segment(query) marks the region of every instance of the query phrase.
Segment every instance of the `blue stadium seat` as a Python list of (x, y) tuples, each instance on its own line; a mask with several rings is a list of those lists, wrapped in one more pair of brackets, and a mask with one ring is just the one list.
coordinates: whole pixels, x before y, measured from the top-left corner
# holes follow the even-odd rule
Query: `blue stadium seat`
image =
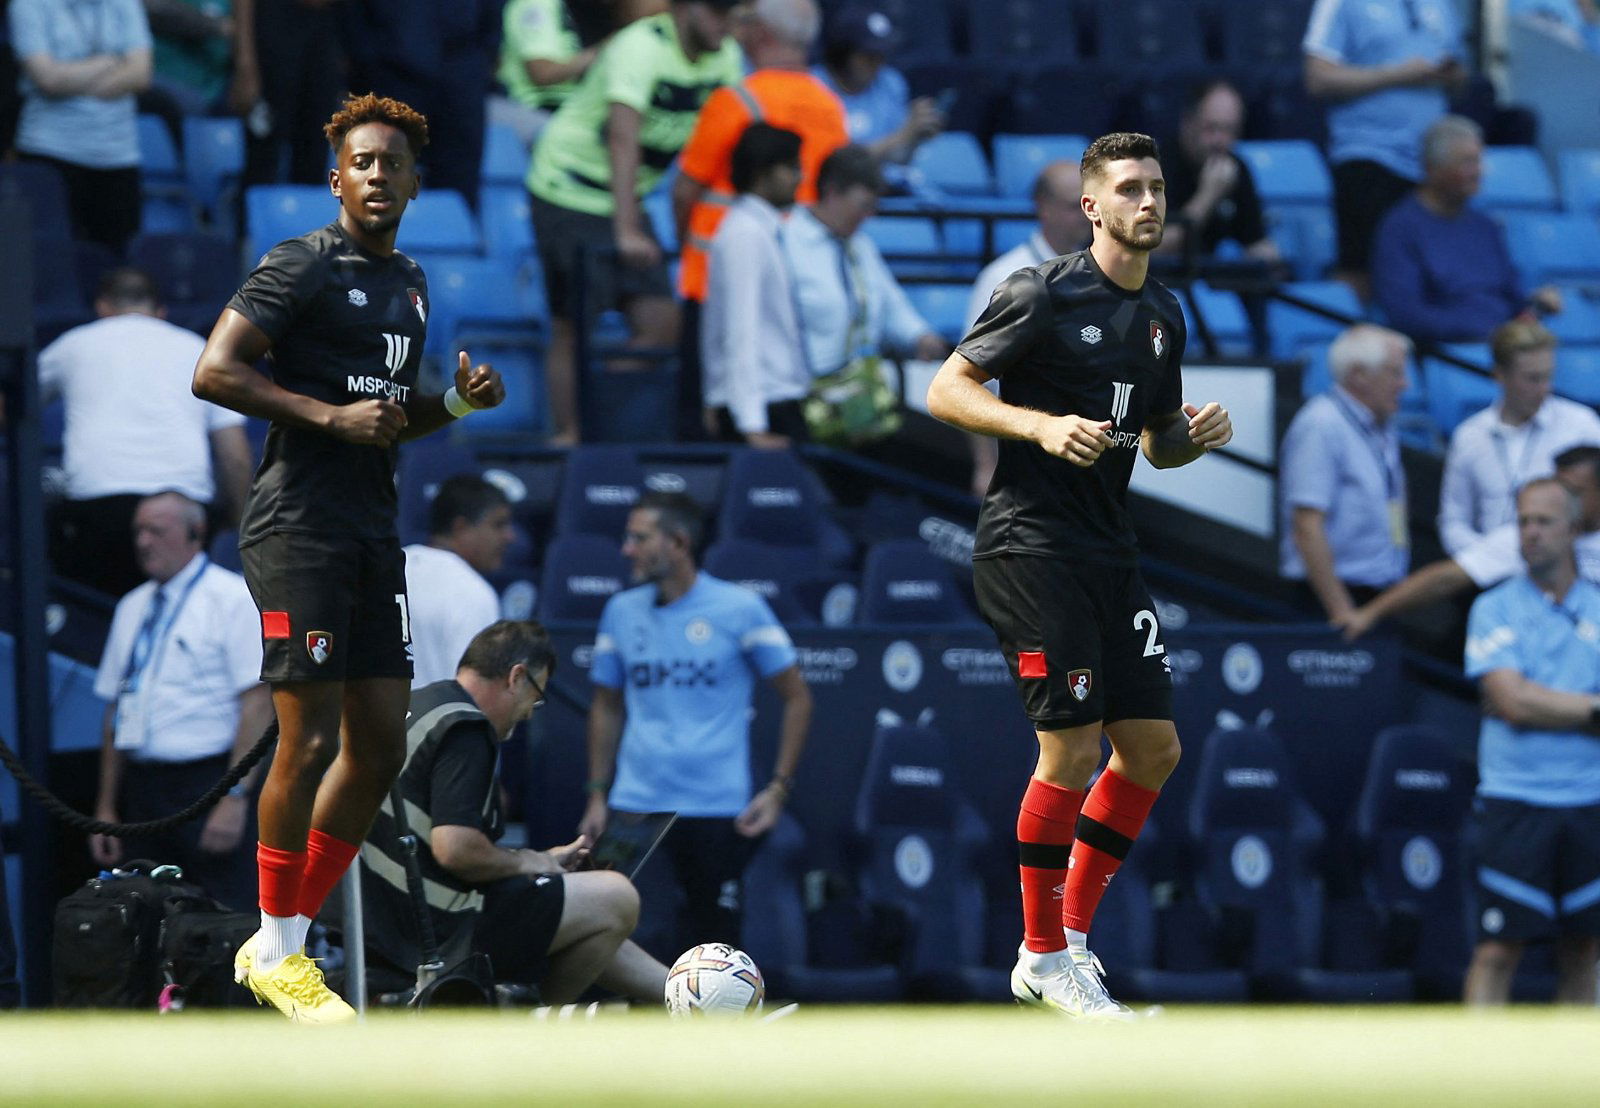
[(863, 569), (861, 606), (857, 621), (865, 623), (949, 625), (975, 622), (976, 618), (967, 606), (958, 588), (950, 562), (932, 553), (923, 539), (887, 539), (873, 544), (867, 551)]
[(987, 829), (957, 789), (946, 739), (932, 727), (893, 724), (876, 727), (857, 798), (852, 828), (859, 842), (858, 884), (864, 901), (893, 909), (904, 919), (904, 942), (900, 961), (913, 996), (951, 1000), (969, 998), (1003, 999), (1007, 994), (1006, 970), (984, 968), (986, 913), (984, 886), (977, 868), (977, 856), (989, 838)]
[(1269, 206), (1288, 204), (1314, 204), (1327, 208), (1332, 203), (1332, 179), (1321, 153), (1309, 140), (1254, 140), (1237, 143), (1237, 153), (1249, 167), (1263, 204)]
[(0, 162), (0, 192), (20, 192), (29, 204), (30, 217), (29, 222), (34, 241), (47, 240), (71, 240), (72, 232), (65, 187), (59, 170), (54, 165), (30, 162)]
[[(1267, 327), (1271, 351), (1277, 357), (1292, 357), (1304, 347), (1331, 341), (1346, 327), (1347, 323), (1317, 314), (1280, 300), (1270, 300), (1267, 309)], [(1359, 320), (1365, 314), (1359, 299), (1351, 288), (1342, 282), (1329, 280), (1310, 282), (1291, 282), (1283, 287), (1283, 292)]]
[[(1179, 299), (1187, 317), (1192, 303), (1204, 321), (1220, 356), (1231, 357), (1247, 356), (1252, 352), (1254, 340), (1248, 315), (1237, 293), (1214, 289), (1203, 280), (1195, 280)], [(1198, 330), (1190, 321), (1188, 354), (1191, 358), (1202, 352)]]
[(1562, 395), (1574, 400), (1594, 406), (1600, 406), (1600, 347), (1563, 347), (1558, 349), (1556, 357), (1555, 390)]
[(504, 123), (491, 123), (486, 127), (482, 164), (482, 181), (485, 186), (507, 185), (521, 187), (529, 167), (530, 151), (522, 142), (514, 129)]
[(633, 447), (610, 445), (585, 445), (574, 449), (569, 453), (555, 515), (554, 534), (559, 535), (596, 535), (620, 549), (628, 515), (642, 494), (644, 474)]
[(546, 303), (542, 288), (531, 280), (538, 270), (518, 267), (507, 259), (449, 255), (429, 258), (426, 266), (430, 304), (426, 350), (430, 355), (447, 357), (453, 373), (455, 350), (465, 343), (492, 338), (541, 338), (546, 324)]
[(1583, 345), (1600, 344), (1600, 289), (1595, 290), (1595, 295), (1591, 295), (1588, 289), (1578, 286), (1567, 286), (1560, 290), (1563, 303), (1563, 311), (1544, 318), (1543, 322), (1562, 343)]
[(1555, 211), (1558, 207), (1556, 188), (1542, 156), (1532, 146), (1489, 146), (1484, 149), (1482, 185), (1474, 203), (1477, 207), (1492, 211), (1521, 210)]
[(466, 473), (479, 473), (481, 468), (472, 449), (440, 432), (408, 443), (400, 451), (397, 473), (399, 531), (403, 543), (423, 541), (428, 537), (429, 510), (440, 484), (449, 477)]
[(171, 321), (206, 333), (239, 286), (239, 259), (236, 247), (227, 239), (213, 233), (192, 232), (161, 234), (140, 233), (129, 246), (129, 262), (151, 274), (161, 292)]
[(509, 435), (546, 435), (548, 410), (544, 371), (544, 344), (542, 336), (482, 333), (458, 338), (467, 350), (474, 364), (489, 363), (499, 372), (505, 383), (506, 397), (498, 407), (480, 411), (455, 425), (453, 433), (460, 437), (473, 440)]
[(492, 257), (506, 257), (517, 261), (535, 258), (535, 243), (532, 230), (529, 195), (523, 186), (489, 185), (481, 189), (479, 210), (487, 253)]
[(702, 567), (707, 573), (750, 589), (766, 601), (779, 621), (786, 625), (808, 624), (814, 622), (797, 596), (796, 584), (811, 573), (815, 564), (813, 554), (801, 548), (783, 547), (737, 539), (728, 539), (712, 544), (705, 552)]
[(1600, 224), (1594, 216), (1563, 213), (1523, 211), (1507, 223), (1507, 243), (1513, 261), (1525, 286), (1531, 287), (1554, 282), (1586, 283), (1600, 281)]
[(174, 139), (162, 117), (142, 113), (137, 118), (137, 134), (140, 153), (140, 171), (143, 202), (141, 226), (148, 231), (185, 231), (194, 227), (194, 206)]
[(1565, 149), (1558, 153), (1558, 169), (1563, 206), (1568, 212), (1600, 214), (1600, 148)]
[(970, 51), (976, 58), (1003, 62), (1021, 59), (1036, 59), (1063, 62), (1074, 60), (1080, 54), (1076, 22), (1070, 16), (1064, 17), (1060, 0), (967, 0)]
[(1337, 257), (1337, 231), (1332, 208), (1315, 204), (1292, 204), (1272, 209), (1267, 212), (1269, 232), (1279, 246), (1284, 256), (1293, 266), (1296, 280), (1315, 281), (1323, 278)]
[(338, 217), (338, 201), (330, 195), (327, 185), (256, 185), (246, 191), (245, 207), (247, 243), (252, 264), (279, 243), (325, 225)]
[(620, 536), (615, 540), (593, 535), (569, 534), (555, 537), (547, 544), (538, 600), (540, 619), (594, 622), (598, 620), (607, 600), (617, 592), (627, 588), (630, 578), (629, 565), (620, 550)]
[(1302, 45), (1313, 0), (1273, 0), (1262, 4), (1223, 3), (1211, 5), (1210, 10), (1217, 20), (1223, 58), (1230, 66), (1256, 73), (1267, 72), (1291, 74), (1298, 78), (1303, 64)]
[(457, 253), (477, 254), (481, 252), (481, 240), (474, 216), (462, 195), (451, 189), (424, 189), (407, 207), (396, 241), (397, 248), (410, 255), (433, 255)]
[(1456, 999), (1470, 952), (1470, 926), (1465, 914), (1468, 898), (1464, 861), (1466, 849), (1464, 827), (1474, 792), (1474, 774), (1459, 745), (1437, 730), (1418, 726), (1388, 727), (1376, 736), (1353, 821), (1365, 899), (1378, 920), (1383, 963), (1412, 969), (1422, 994), (1437, 999)]
[(943, 246), (938, 227), (931, 218), (916, 216), (890, 216), (881, 215), (868, 218), (862, 229), (883, 254), (890, 257), (901, 255), (919, 255), (937, 256), (943, 254)]
[(921, 175), (922, 182), (938, 191), (951, 194), (984, 196), (993, 194), (993, 180), (986, 157), (975, 136), (964, 132), (947, 131), (937, 135), (920, 145), (912, 156), (911, 167)]
[(1023, 243), (1039, 228), (1034, 220), (1009, 219), (995, 221), (993, 232), (994, 255), (998, 256)]
[(911, 303), (935, 331), (952, 343), (959, 342), (965, 333), (967, 324), (966, 316), (968, 299), (972, 291), (970, 284), (955, 283), (913, 282), (904, 284), (904, 290)]
[(205, 117), (187, 116), (182, 123), (185, 174), (192, 197), (214, 221), (223, 219), (224, 209), (235, 194), (243, 171), (245, 159), (245, 135), (242, 121), (234, 117)]
[(850, 564), (855, 554), (853, 541), (828, 517), (826, 493), (818, 480), (792, 451), (743, 449), (730, 454), (717, 533), (720, 539), (741, 538), (782, 546), (813, 549), (822, 565), (833, 568)]
[[(1427, 409), (1440, 434), (1447, 436), (1467, 417), (1498, 400), (1499, 391), (1493, 379), (1432, 357), (1426, 357), (1422, 360)], [(1450, 352), (1477, 365), (1487, 367), (1490, 362), (1488, 348), (1480, 344), (1457, 344), (1446, 347)]]
[(994, 163), (997, 190), (1001, 196), (1030, 197), (1037, 175), (1047, 165), (1058, 160), (1079, 161), (1089, 141), (1085, 136), (1069, 134), (1048, 134), (1034, 135), (996, 134), (993, 141)]

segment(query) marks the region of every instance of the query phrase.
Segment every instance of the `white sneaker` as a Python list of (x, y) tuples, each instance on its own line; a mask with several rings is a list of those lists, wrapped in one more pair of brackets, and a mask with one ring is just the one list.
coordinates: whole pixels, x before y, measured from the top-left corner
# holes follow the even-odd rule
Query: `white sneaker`
[(1086, 949), (1080, 951), (1070, 949), (1065, 959), (1075, 981), (1082, 1006), (1080, 1014), (1088, 1017), (1124, 1021), (1129, 1021), (1139, 1018), (1133, 1010), (1110, 996), (1104, 983), (1104, 969), (1098, 958)]
[(1019, 956), (1010, 978), (1012, 995), (1018, 1004), (1049, 1009), (1075, 1016), (1084, 1015), (1084, 1002), (1079, 981), (1066, 951), (1037, 954), (1027, 950), (1025, 945), (1019, 948)]

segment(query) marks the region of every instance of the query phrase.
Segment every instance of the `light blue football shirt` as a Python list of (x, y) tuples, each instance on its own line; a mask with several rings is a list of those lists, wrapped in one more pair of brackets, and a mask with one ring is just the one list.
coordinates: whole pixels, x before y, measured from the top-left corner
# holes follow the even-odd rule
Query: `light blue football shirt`
[[(1315, 0), (1302, 46), (1304, 53), (1344, 65), (1366, 67), (1389, 65), (1419, 57), (1435, 63), (1448, 55), (1466, 63), (1463, 39), (1453, 0)], [(1424, 131), (1447, 112), (1447, 94), (1438, 87), (1405, 87), (1387, 89), (1328, 105), (1328, 159), (1331, 164), (1369, 159), (1412, 181), (1421, 179), (1420, 147)]]
[[(1513, 669), (1528, 680), (1556, 690), (1600, 695), (1600, 587), (1580, 577), (1559, 605), (1539, 590), (1526, 574), (1519, 574), (1479, 596), (1470, 611), (1465, 659), (1467, 676), (1475, 679), (1498, 669)], [(1479, 794), (1553, 808), (1600, 804), (1600, 739), (1579, 733), (1519, 729), (1502, 720), (1485, 716), (1479, 733)]]
[(633, 812), (672, 810), (689, 817), (734, 817), (751, 798), (749, 730), (756, 679), (772, 677), (795, 664), (797, 655), (788, 635), (763, 599), (747, 589), (700, 572), (688, 592), (671, 604), (657, 605), (654, 583), (614, 594), (601, 613), (590, 675), (594, 685), (623, 689), (626, 717), (609, 804), (614, 809)]

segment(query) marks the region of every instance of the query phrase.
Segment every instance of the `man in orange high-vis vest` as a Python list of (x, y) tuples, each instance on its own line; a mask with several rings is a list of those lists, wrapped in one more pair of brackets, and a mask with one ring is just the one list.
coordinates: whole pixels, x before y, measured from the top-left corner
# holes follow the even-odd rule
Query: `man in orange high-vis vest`
[(762, 122), (800, 134), (802, 179), (797, 196), (801, 204), (815, 201), (817, 171), (827, 155), (848, 141), (845, 113), (836, 95), (807, 71), (807, 56), (819, 32), (820, 16), (814, 0), (755, 0), (739, 37), (755, 71), (739, 83), (716, 90), (703, 106), (692, 135), (683, 150), (672, 199), (681, 252), (678, 290), (686, 303), (681, 333), (679, 427), (680, 438), (703, 438), (700, 374), (698, 308), (706, 293), (710, 241), (735, 195), (731, 179), (732, 151), (745, 130), (752, 122)]

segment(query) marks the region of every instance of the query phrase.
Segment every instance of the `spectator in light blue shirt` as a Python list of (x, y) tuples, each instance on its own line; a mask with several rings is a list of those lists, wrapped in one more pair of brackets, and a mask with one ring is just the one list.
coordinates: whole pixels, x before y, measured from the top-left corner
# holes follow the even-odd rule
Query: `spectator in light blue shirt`
[(1575, 47), (1600, 53), (1600, 5), (1594, 0), (1509, 0), (1507, 8), (1508, 15), (1533, 23), (1553, 36)]
[(141, 200), (135, 95), (150, 86), (152, 71), (152, 39), (141, 0), (11, 0), (8, 12), (11, 41), (21, 66), (23, 103), (14, 146), (22, 158), (54, 165), (63, 175), (75, 237), (100, 242), (119, 254), (140, 226)]
[[(809, 726), (812, 701), (789, 637), (760, 595), (697, 570), (701, 523), (698, 507), (684, 494), (651, 492), (642, 497), (628, 519), (623, 552), (632, 564), (635, 587), (612, 596), (602, 613), (590, 668), (593, 694), (588, 726), (590, 773), (588, 803), (578, 830), (596, 841), (614, 812), (678, 811), (679, 819), (662, 844), (684, 891), (690, 928), (680, 946), (713, 941), (739, 944), (743, 871), (758, 838), (774, 826), (788, 797)], [(749, 731), (756, 678), (769, 680), (784, 702), (778, 747), (771, 780), (753, 795)]]
[(1473, 1004), (1505, 1004), (1525, 941), (1555, 937), (1560, 980), (1556, 1000), (1593, 1006), (1596, 1000), (1596, 960), (1600, 953), (1600, 671), (1600, 588), (1577, 575), (1574, 551), (1582, 511), (1578, 499), (1552, 478), (1526, 484), (1518, 497), (1517, 524), (1525, 571), (1477, 598), (1469, 618), (1465, 672), (1478, 680), (1486, 712), (1479, 738), (1479, 783), (1473, 835), (1479, 888), (1479, 939), (1466, 982), (1466, 1001)]
[(1304, 583), (1308, 596), (1332, 622), (1343, 626), (1361, 604), (1406, 575), (1409, 559), (1405, 479), (1394, 420), (1406, 381), (1405, 362), (1411, 346), (1402, 335), (1370, 324), (1358, 324), (1341, 333), (1328, 352), (1334, 388), (1308, 401), (1290, 424), (1280, 450), (1280, 564), (1283, 577)]
[(1330, 101), (1328, 157), (1333, 169), (1338, 227), (1340, 276), (1366, 291), (1361, 282), (1367, 270), (1372, 236), (1380, 218), (1422, 177), (1418, 154), (1426, 127), (1446, 112), (1448, 94), (1463, 86), (1462, 37), (1453, 0), (1315, 0), (1303, 45), (1307, 91), (1314, 97)]
[(849, 8), (839, 14), (827, 27), (822, 65), (813, 67), (813, 74), (837, 94), (845, 108), (850, 141), (865, 146), (884, 163), (908, 162), (917, 146), (943, 129), (943, 114), (932, 98), (911, 99), (904, 76), (884, 60), (895, 44), (895, 31), (886, 13), (865, 8)]

